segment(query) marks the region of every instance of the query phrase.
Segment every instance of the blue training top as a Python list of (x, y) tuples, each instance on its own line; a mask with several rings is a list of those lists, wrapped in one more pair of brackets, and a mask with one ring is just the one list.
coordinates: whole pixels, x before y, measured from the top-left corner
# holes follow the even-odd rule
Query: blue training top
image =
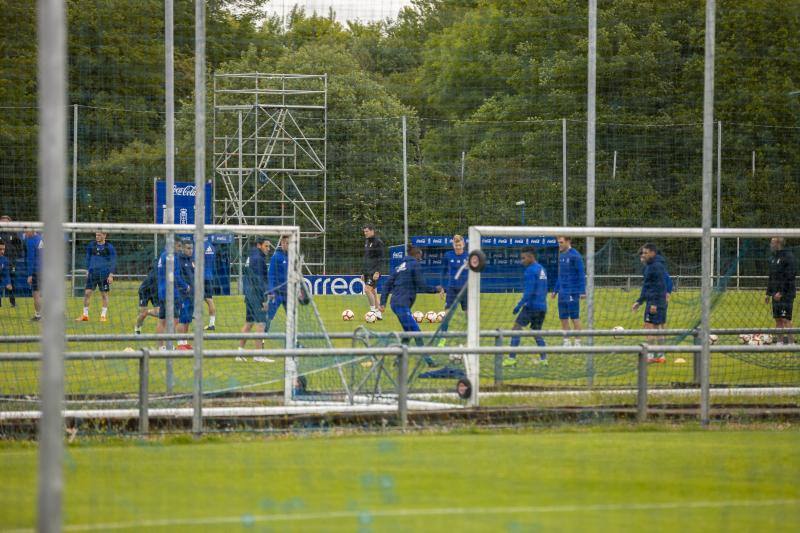
[(664, 269), (664, 279), (666, 287), (666, 292), (669, 294), (673, 293), (674, 287), (673, 281), (668, 272), (666, 265), (666, 261), (662, 255), (658, 253), (653, 260), (661, 263)]
[(268, 280), (269, 284), (268, 289), (270, 293), (275, 293), (282, 296), (286, 296), (287, 292), (288, 268), (288, 255), (278, 246), (271, 259), (269, 265)]
[(26, 264), (28, 277), (40, 271), (41, 263), (41, 252), (43, 245), (42, 236), (37, 233), (30, 237), (27, 237), (25, 241), (26, 247)]
[(216, 253), (215, 247), (207, 237), (203, 242), (204, 254), (204, 280), (209, 281), (214, 281), (214, 269)]
[(94, 275), (104, 277), (114, 273), (116, 269), (117, 254), (112, 244), (108, 242), (101, 244), (94, 240), (87, 245), (86, 252), (86, 262), (89, 276)]
[(244, 284), (245, 294), (248, 299), (262, 300), (268, 289), (268, 268), (265, 254), (258, 248), (254, 246), (250, 251), (246, 264)]
[(182, 298), (193, 298), (194, 296), (193, 288), (195, 267), (193, 257), (182, 253), (176, 256), (177, 266), (177, 270), (183, 282), (181, 286), (182, 288), (184, 284), (189, 288), (181, 293)]
[[(174, 296), (180, 299), (181, 293), (185, 294), (190, 292), (190, 287), (185, 281), (184, 277), (181, 273), (180, 269), (181, 267), (180, 254), (174, 254)], [(167, 253), (165, 249), (158, 259), (157, 268), (158, 290), (158, 296), (161, 301), (166, 301), (166, 281)]]
[(0, 256), (0, 290), (11, 284), (10, 271), (10, 262), (6, 256)]
[(667, 286), (665, 282), (665, 276), (666, 272), (663, 261), (657, 261), (654, 259), (645, 264), (643, 275), (644, 279), (639, 298), (637, 299), (637, 303), (647, 302), (648, 305), (656, 305), (666, 303)]
[[(468, 259), (468, 254), (466, 250), (460, 254), (456, 254), (454, 250), (450, 250), (445, 253), (443, 258), (442, 279), (441, 286), (454, 289), (460, 289), (466, 284), (468, 277), (468, 272), (465, 268), (461, 273), (457, 279), (456, 275)], [(447, 283), (444, 282), (445, 278), (447, 278)]]
[(525, 269), (524, 276), (524, 292), (518, 304), (519, 308), (523, 306), (534, 311), (547, 311), (547, 303), (546, 298), (548, 290), (547, 274), (545, 269), (538, 262), (534, 262)]
[(559, 254), (558, 265), (558, 275), (556, 283), (553, 289), (554, 293), (566, 295), (582, 295), (586, 293), (585, 282), (585, 272), (583, 259), (580, 253), (572, 247), (566, 252)]
[(402, 262), (393, 271), (383, 288), (381, 296), (381, 306), (385, 306), (390, 293), (392, 296), (391, 304), (393, 308), (400, 307), (412, 307), (418, 293), (435, 293), (437, 288), (428, 286), (424, 279), (420, 263), (413, 256), (405, 256)]

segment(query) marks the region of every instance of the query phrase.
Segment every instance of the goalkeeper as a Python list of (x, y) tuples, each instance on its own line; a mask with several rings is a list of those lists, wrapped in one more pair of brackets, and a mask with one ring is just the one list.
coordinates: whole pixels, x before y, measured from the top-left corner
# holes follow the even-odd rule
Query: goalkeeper
[[(420, 328), (413, 316), (411, 309), (418, 293), (443, 293), (443, 288), (429, 287), (424, 279), (420, 263), (422, 256), (422, 252), (419, 248), (411, 246), (403, 260), (393, 271), (383, 288), (380, 300), (380, 311), (385, 310), (386, 303), (391, 293), (391, 308), (401, 324), (404, 332), (419, 332)], [(430, 366), (435, 366), (434, 360), (429, 356), (425, 356), (425, 362)], [(418, 347), (424, 345), (422, 338), (416, 336), (415, 341)], [(402, 341), (407, 344), (407, 338)]]
[[(547, 311), (547, 299), (548, 284), (546, 271), (536, 260), (536, 251), (532, 248), (527, 248), (522, 251), (520, 255), (522, 263), (526, 268), (524, 274), (524, 293), (513, 311), (517, 316), (513, 328), (515, 330), (520, 330), (528, 325), (532, 331), (541, 330)], [(512, 353), (503, 362), (503, 367), (512, 367), (517, 364), (516, 353)], [(510, 344), (513, 348), (520, 345), (521, 336), (513, 336)], [(536, 336), (535, 340), (538, 346), (546, 346), (545, 340), (540, 336)], [(546, 353), (541, 353), (539, 362), (547, 365), (547, 358)]]

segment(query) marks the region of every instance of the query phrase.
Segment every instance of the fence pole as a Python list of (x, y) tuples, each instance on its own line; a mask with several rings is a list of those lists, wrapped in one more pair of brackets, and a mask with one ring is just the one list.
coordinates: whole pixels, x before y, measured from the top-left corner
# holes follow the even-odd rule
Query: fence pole
[(400, 363), (398, 366), (398, 412), (401, 428), (404, 429), (407, 427), (408, 408), (407, 402), (408, 390), (407, 376), (408, 372), (408, 344), (401, 344), (402, 352), (400, 356)]
[[(165, 0), (165, 127), (166, 167), (165, 171), (166, 185), (166, 216), (164, 222), (170, 224), (174, 224), (174, 137), (174, 29), (173, 0)], [(166, 237), (166, 285), (165, 302), (167, 307), (165, 315), (166, 319), (166, 333), (174, 333), (174, 232), (169, 232)], [(174, 384), (173, 361), (169, 358), (165, 361), (166, 381), (166, 394), (172, 394)], [(172, 349), (173, 345), (171, 340), (166, 342), (167, 349)]]
[(562, 226), (568, 226), (567, 193), (567, 123), (566, 118), (562, 118)]
[(195, 435), (201, 435), (203, 430), (202, 415), (203, 373), (203, 321), (205, 244), (204, 233), (206, 200), (205, 196), (206, 116), (206, 99), (205, 66), (206, 38), (205, 1), (196, 0), (195, 5), (195, 137), (194, 141), (195, 163), (194, 173), (196, 194), (195, 201), (194, 260), (195, 265), (194, 280), (194, 346), (193, 369), (193, 407), (192, 428)]
[(40, 376), (41, 418), (39, 423), (37, 529), (42, 532), (56, 532), (61, 531), (63, 482), (62, 462), (63, 450), (64, 353), (65, 345), (65, 265), (66, 246), (62, 227), (66, 213), (65, 199), (67, 167), (67, 110), (66, 13), (64, 0), (39, 0), (37, 4), (38, 72), (38, 206), (43, 226), (43, 246), (39, 273), (44, 307), (41, 328), (41, 344), (42, 358)]
[[(722, 173), (721, 169), (722, 161), (722, 121), (718, 121), (717, 146), (717, 174), (716, 197), (716, 227), (721, 228), (722, 183)], [(716, 238), (716, 268), (717, 284), (720, 284), (721, 268), (721, 238)]]
[(642, 349), (639, 354), (638, 363), (637, 390), (637, 422), (645, 422), (647, 418), (648, 388), (648, 366), (649, 348), (647, 344), (642, 344)]
[[(73, 134), (72, 167), (72, 206), (71, 219), (73, 223), (77, 222), (77, 164), (78, 148), (77, 144), (78, 132), (78, 104), (73, 104)], [(72, 295), (74, 295), (75, 285), (76, 253), (76, 234), (73, 230), (71, 237), (71, 289)]]
[(149, 350), (145, 348), (141, 350), (143, 354), (139, 360), (139, 433), (143, 436), (149, 432)]
[(705, 48), (703, 125), (702, 204), (702, 269), (701, 292), (701, 329), (700, 333), (702, 342), (701, 363), (701, 386), (700, 419), (702, 425), (707, 426), (710, 420), (710, 347), (709, 337), (711, 302), (712, 261), (711, 250), (711, 214), (713, 158), (714, 79), (715, 75), (715, 0), (706, 0)]
[[(597, 0), (589, 0), (588, 57), (587, 102), (587, 227), (595, 227), (595, 160), (596, 122), (596, 74), (597, 52)], [(590, 329), (594, 327), (595, 243), (595, 237), (586, 237), (586, 296), (587, 316), (586, 327)], [(587, 384), (590, 388), (593, 384), (594, 363), (592, 354), (587, 354), (586, 364)], [(591, 336), (586, 338), (587, 345), (593, 345), (593, 339)]]
[(403, 206), (404, 228), (404, 253), (408, 251), (409, 239), (408, 202), (408, 183), (407, 160), (407, 118), (404, 114), (402, 117), (402, 140), (403, 144), (402, 148), (403, 168)]
[[(505, 355), (497, 353), (494, 357), (494, 364), (495, 386), (501, 386), (504, 378), (503, 373), (503, 368), (502, 363)], [(504, 341), (503, 335), (499, 333), (495, 339), (495, 346), (502, 346)]]

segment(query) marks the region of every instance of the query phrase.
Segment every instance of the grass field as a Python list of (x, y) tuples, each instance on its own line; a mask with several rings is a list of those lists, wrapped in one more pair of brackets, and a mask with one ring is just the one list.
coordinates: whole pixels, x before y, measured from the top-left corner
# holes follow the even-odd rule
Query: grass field
[[(214, 438), (193, 442), (188, 437), (154, 441), (104, 441), (69, 445), (65, 455), (65, 531), (153, 530), (360, 531), (538, 531), (542, 530), (767, 531), (796, 531), (800, 524), (800, 488), (798, 484), (800, 432), (792, 427), (763, 427), (709, 431), (663, 427), (634, 430), (629, 426), (608, 426), (594, 429), (378, 436), (320, 436), (269, 438), (254, 436)], [(36, 451), (32, 444), (0, 443), (0, 530), (14, 530), (34, 527)]]

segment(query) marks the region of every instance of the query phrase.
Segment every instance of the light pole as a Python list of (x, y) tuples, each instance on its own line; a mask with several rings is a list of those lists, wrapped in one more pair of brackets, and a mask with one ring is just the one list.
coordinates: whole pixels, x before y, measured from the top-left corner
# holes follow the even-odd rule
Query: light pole
[(526, 202), (523, 200), (519, 200), (521, 201), (517, 201), (515, 205), (520, 207), (521, 209), (521, 225), (524, 226), (525, 224), (525, 208)]

